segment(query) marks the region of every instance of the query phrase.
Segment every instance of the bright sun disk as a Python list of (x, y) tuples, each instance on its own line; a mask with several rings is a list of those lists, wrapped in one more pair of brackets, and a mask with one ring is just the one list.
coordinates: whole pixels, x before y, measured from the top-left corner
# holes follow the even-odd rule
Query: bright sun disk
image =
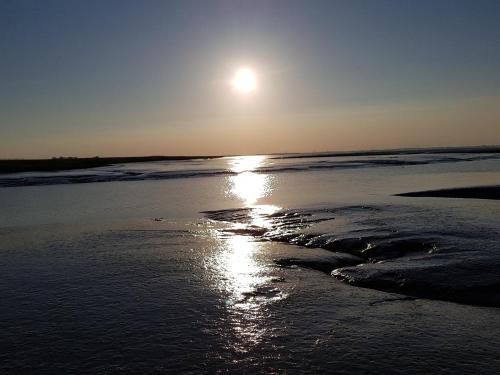
[(248, 68), (239, 68), (235, 73), (231, 82), (235, 90), (241, 93), (249, 93), (256, 90), (257, 85), (257, 80), (256, 75), (254, 71)]

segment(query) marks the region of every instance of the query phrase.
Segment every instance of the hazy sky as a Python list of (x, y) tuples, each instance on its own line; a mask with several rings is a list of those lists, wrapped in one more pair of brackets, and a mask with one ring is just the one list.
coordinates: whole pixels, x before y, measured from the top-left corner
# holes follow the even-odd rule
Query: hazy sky
[[(0, 158), (18, 157), (210, 154), (258, 153), (366, 149), (404, 147), (500, 144), (500, 1), (414, 1), (395, 0), (337, 1), (217, 1), (33, 0), (0, 0)], [(235, 92), (228, 81), (239, 66), (251, 66), (258, 78), (258, 90), (248, 96)]]

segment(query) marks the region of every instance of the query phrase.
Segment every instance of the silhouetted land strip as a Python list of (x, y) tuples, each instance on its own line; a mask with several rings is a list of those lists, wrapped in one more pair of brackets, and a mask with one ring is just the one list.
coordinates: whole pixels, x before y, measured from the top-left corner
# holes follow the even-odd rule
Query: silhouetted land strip
[(401, 194), (397, 194), (397, 196), (416, 197), (434, 197), (457, 198), (487, 199), (496, 200), (500, 200), (500, 185), (495, 186), (472, 187), (435, 190), (405, 193)]
[(77, 158), (64, 158), (42, 159), (26, 159), (0, 160), (0, 174), (41, 171), (55, 171), (81, 169), (100, 167), (115, 164), (142, 162), (165, 161), (173, 161), (216, 158), (221, 156), (149, 156), (145, 157), (109, 157)]

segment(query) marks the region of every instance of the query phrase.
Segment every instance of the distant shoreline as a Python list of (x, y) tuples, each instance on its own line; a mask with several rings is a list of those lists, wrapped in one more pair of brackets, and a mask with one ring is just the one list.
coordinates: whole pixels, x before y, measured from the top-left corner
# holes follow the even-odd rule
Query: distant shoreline
[[(47, 159), (0, 159), (0, 174), (4, 174), (28, 172), (42, 172), (70, 170), (92, 168), (107, 166), (115, 164), (162, 161), (177, 161), (201, 159), (213, 159), (230, 156), (231, 155), (207, 155), (203, 156), (149, 156), (127, 157), (62, 157)], [(470, 154), (486, 153), (500, 153), (500, 146), (466, 146), (462, 147), (409, 148), (403, 149), (388, 149), (357, 151), (341, 151), (292, 153), (283, 153), (267, 154), (273, 159), (288, 159), (317, 157), (315, 158), (332, 157), (367, 156), (402, 155), (417, 154), (472, 153)]]
[(272, 159), (287, 159), (298, 158), (321, 157), (332, 157), (355, 156), (373, 156), (396, 155), (423, 154), (440, 154), (469, 153), (473, 154), (482, 153), (500, 153), (500, 146), (494, 145), (495, 146), (488, 145), (490, 146), (474, 146), (452, 147), (411, 148), (391, 149), (348, 151), (338, 151), (305, 153), (295, 153), (281, 154), (284, 156), (274, 157)]
[(22, 159), (0, 160), (0, 174), (19, 173), (25, 172), (56, 171), (81, 169), (101, 167), (116, 164), (144, 162), (165, 161), (176, 161), (202, 159), (208, 159), (219, 158), (222, 156), (145, 156), (143, 157), (104, 157), (82, 158), (63, 158), (41, 159)]

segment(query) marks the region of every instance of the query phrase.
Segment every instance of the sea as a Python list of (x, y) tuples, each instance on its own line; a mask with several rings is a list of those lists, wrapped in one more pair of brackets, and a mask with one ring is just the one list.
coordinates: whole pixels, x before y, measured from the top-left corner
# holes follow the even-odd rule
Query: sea
[(426, 150), (374, 152), (259, 155), (111, 165), (97, 168), (54, 172), (31, 172), (0, 175), (0, 374), (313, 374), (500, 374), (500, 200), (482, 198), (399, 196), (409, 192), (500, 185), (500, 151), (475, 149)]

